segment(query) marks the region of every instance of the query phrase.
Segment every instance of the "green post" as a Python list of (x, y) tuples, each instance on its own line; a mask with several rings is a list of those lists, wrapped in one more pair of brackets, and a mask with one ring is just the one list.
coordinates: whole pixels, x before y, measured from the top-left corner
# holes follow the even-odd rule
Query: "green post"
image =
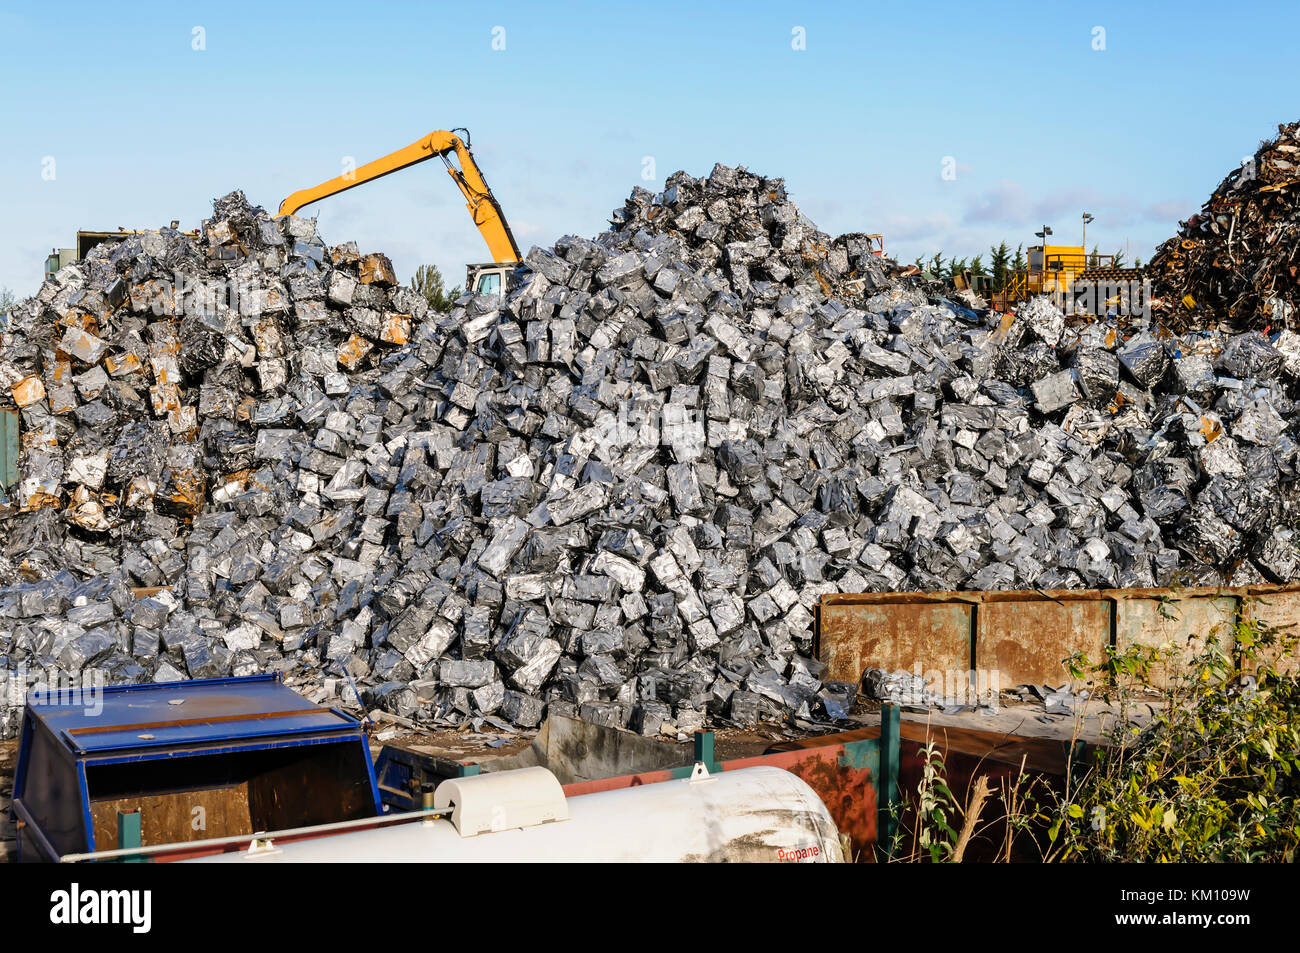
[(3, 487), (0, 487), (0, 495), (19, 479), (20, 437), (19, 418), (17, 409), (2, 409), (0, 413), (0, 478), (3, 482)]
[[(119, 811), (117, 815), (117, 848), (122, 849), (140, 848), (142, 844), (142, 814), (138, 808), (132, 811)], [(145, 862), (145, 858), (139, 855), (124, 857), (122, 862)]]
[(711, 773), (716, 769), (715, 754), (715, 737), (712, 731), (697, 730), (694, 734), (694, 753), (693, 762), (703, 762)]
[(895, 813), (899, 807), (898, 778), (900, 751), (900, 709), (896, 705), (884, 704), (881, 710), (880, 750), (879, 755), (880, 775), (877, 782), (877, 855), (880, 860), (889, 860), (892, 848), (892, 841), (896, 826)]

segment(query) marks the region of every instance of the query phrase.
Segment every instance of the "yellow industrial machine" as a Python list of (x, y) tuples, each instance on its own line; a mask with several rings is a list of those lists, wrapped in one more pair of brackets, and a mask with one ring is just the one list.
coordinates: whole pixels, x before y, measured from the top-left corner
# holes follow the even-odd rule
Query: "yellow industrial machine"
[[(1088, 254), (1083, 246), (1037, 245), (1027, 249), (1027, 269), (1015, 272), (1009, 277), (1007, 291), (1017, 297), (1068, 291), (1075, 277), (1088, 266)], [(1109, 259), (1114, 256), (1102, 256)]]
[(498, 294), (504, 291), (507, 279), (522, 257), (500, 206), (487, 184), (471, 152), (468, 130), (462, 129), (435, 131), (408, 146), (314, 187), (298, 191), (285, 198), (279, 209), (278, 215), (291, 215), (307, 205), (435, 157), (440, 158), (465, 199), (473, 220), (487, 244), (493, 262), (467, 265), (466, 289), (479, 294)]
[(1034, 245), (1027, 250), (1027, 269), (1008, 272), (1004, 291), (999, 294), (996, 306), (1005, 307), (1039, 294), (1049, 295), (1059, 302), (1071, 293), (1077, 281), (1127, 278), (1139, 273), (1132, 269), (1115, 269), (1113, 254), (1089, 254), (1084, 246)]

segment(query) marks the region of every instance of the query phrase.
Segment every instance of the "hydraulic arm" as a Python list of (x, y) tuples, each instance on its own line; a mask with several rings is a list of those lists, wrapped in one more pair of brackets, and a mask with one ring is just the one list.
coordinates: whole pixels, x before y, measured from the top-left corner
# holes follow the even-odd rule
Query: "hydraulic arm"
[[(494, 263), (517, 263), (521, 256), (501, 208), (487, 184), (470, 150), (468, 130), (460, 129), (455, 131), (439, 130), (404, 148), (316, 186), (293, 193), (280, 204), (279, 215), (292, 214), (307, 205), (435, 157), (441, 158), (449, 174), (463, 195), (473, 220), (487, 244)], [(453, 153), (457, 162), (450, 160)]]

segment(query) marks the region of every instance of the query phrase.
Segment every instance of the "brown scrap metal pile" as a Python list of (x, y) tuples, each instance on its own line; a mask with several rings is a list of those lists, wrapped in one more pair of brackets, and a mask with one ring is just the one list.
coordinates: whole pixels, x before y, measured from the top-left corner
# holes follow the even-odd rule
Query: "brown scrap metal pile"
[(1300, 124), (1280, 124), (1278, 137), (1261, 145), (1254, 157), (1226, 177), (1198, 213), (1188, 220), (1178, 235), (1160, 245), (1148, 268), (1158, 302), (1156, 310), (1161, 323), (1178, 331), (1218, 324), (1229, 329), (1295, 327), (1300, 292)]

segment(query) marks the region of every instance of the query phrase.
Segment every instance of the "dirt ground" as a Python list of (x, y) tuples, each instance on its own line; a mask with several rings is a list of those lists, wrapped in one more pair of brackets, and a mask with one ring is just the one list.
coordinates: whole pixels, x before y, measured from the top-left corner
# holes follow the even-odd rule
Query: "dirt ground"
[[(1040, 703), (1005, 703), (994, 712), (986, 710), (952, 713), (903, 711), (903, 720), (1031, 737), (1098, 742), (1106, 735), (1117, 711), (1095, 700), (1079, 718), (1064, 712), (1048, 713)], [(467, 730), (410, 730), (393, 726), (372, 735), (371, 747), (375, 755), (384, 744), (454, 761), (486, 762), (518, 753), (529, 746), (536, 732), (527, 731), (512, 735), (494, 732), (474, 733)], [(774, 725), (760, 725), (753, 729), (715, 728), (715, 757), (722, 761), (757, 756), (773, 745), (791, 739), (821, 735), (879, 723), (879, 703), (863, 702), (854, 711), (851, 722), (840, 728), (801, 731)], [(676, 742), (666, 738), (661, 741), (665, 748), (689, 750), (692, 742)], [(1142, 722), (1151, 714), (1140, 709), (1132, 716)]]

